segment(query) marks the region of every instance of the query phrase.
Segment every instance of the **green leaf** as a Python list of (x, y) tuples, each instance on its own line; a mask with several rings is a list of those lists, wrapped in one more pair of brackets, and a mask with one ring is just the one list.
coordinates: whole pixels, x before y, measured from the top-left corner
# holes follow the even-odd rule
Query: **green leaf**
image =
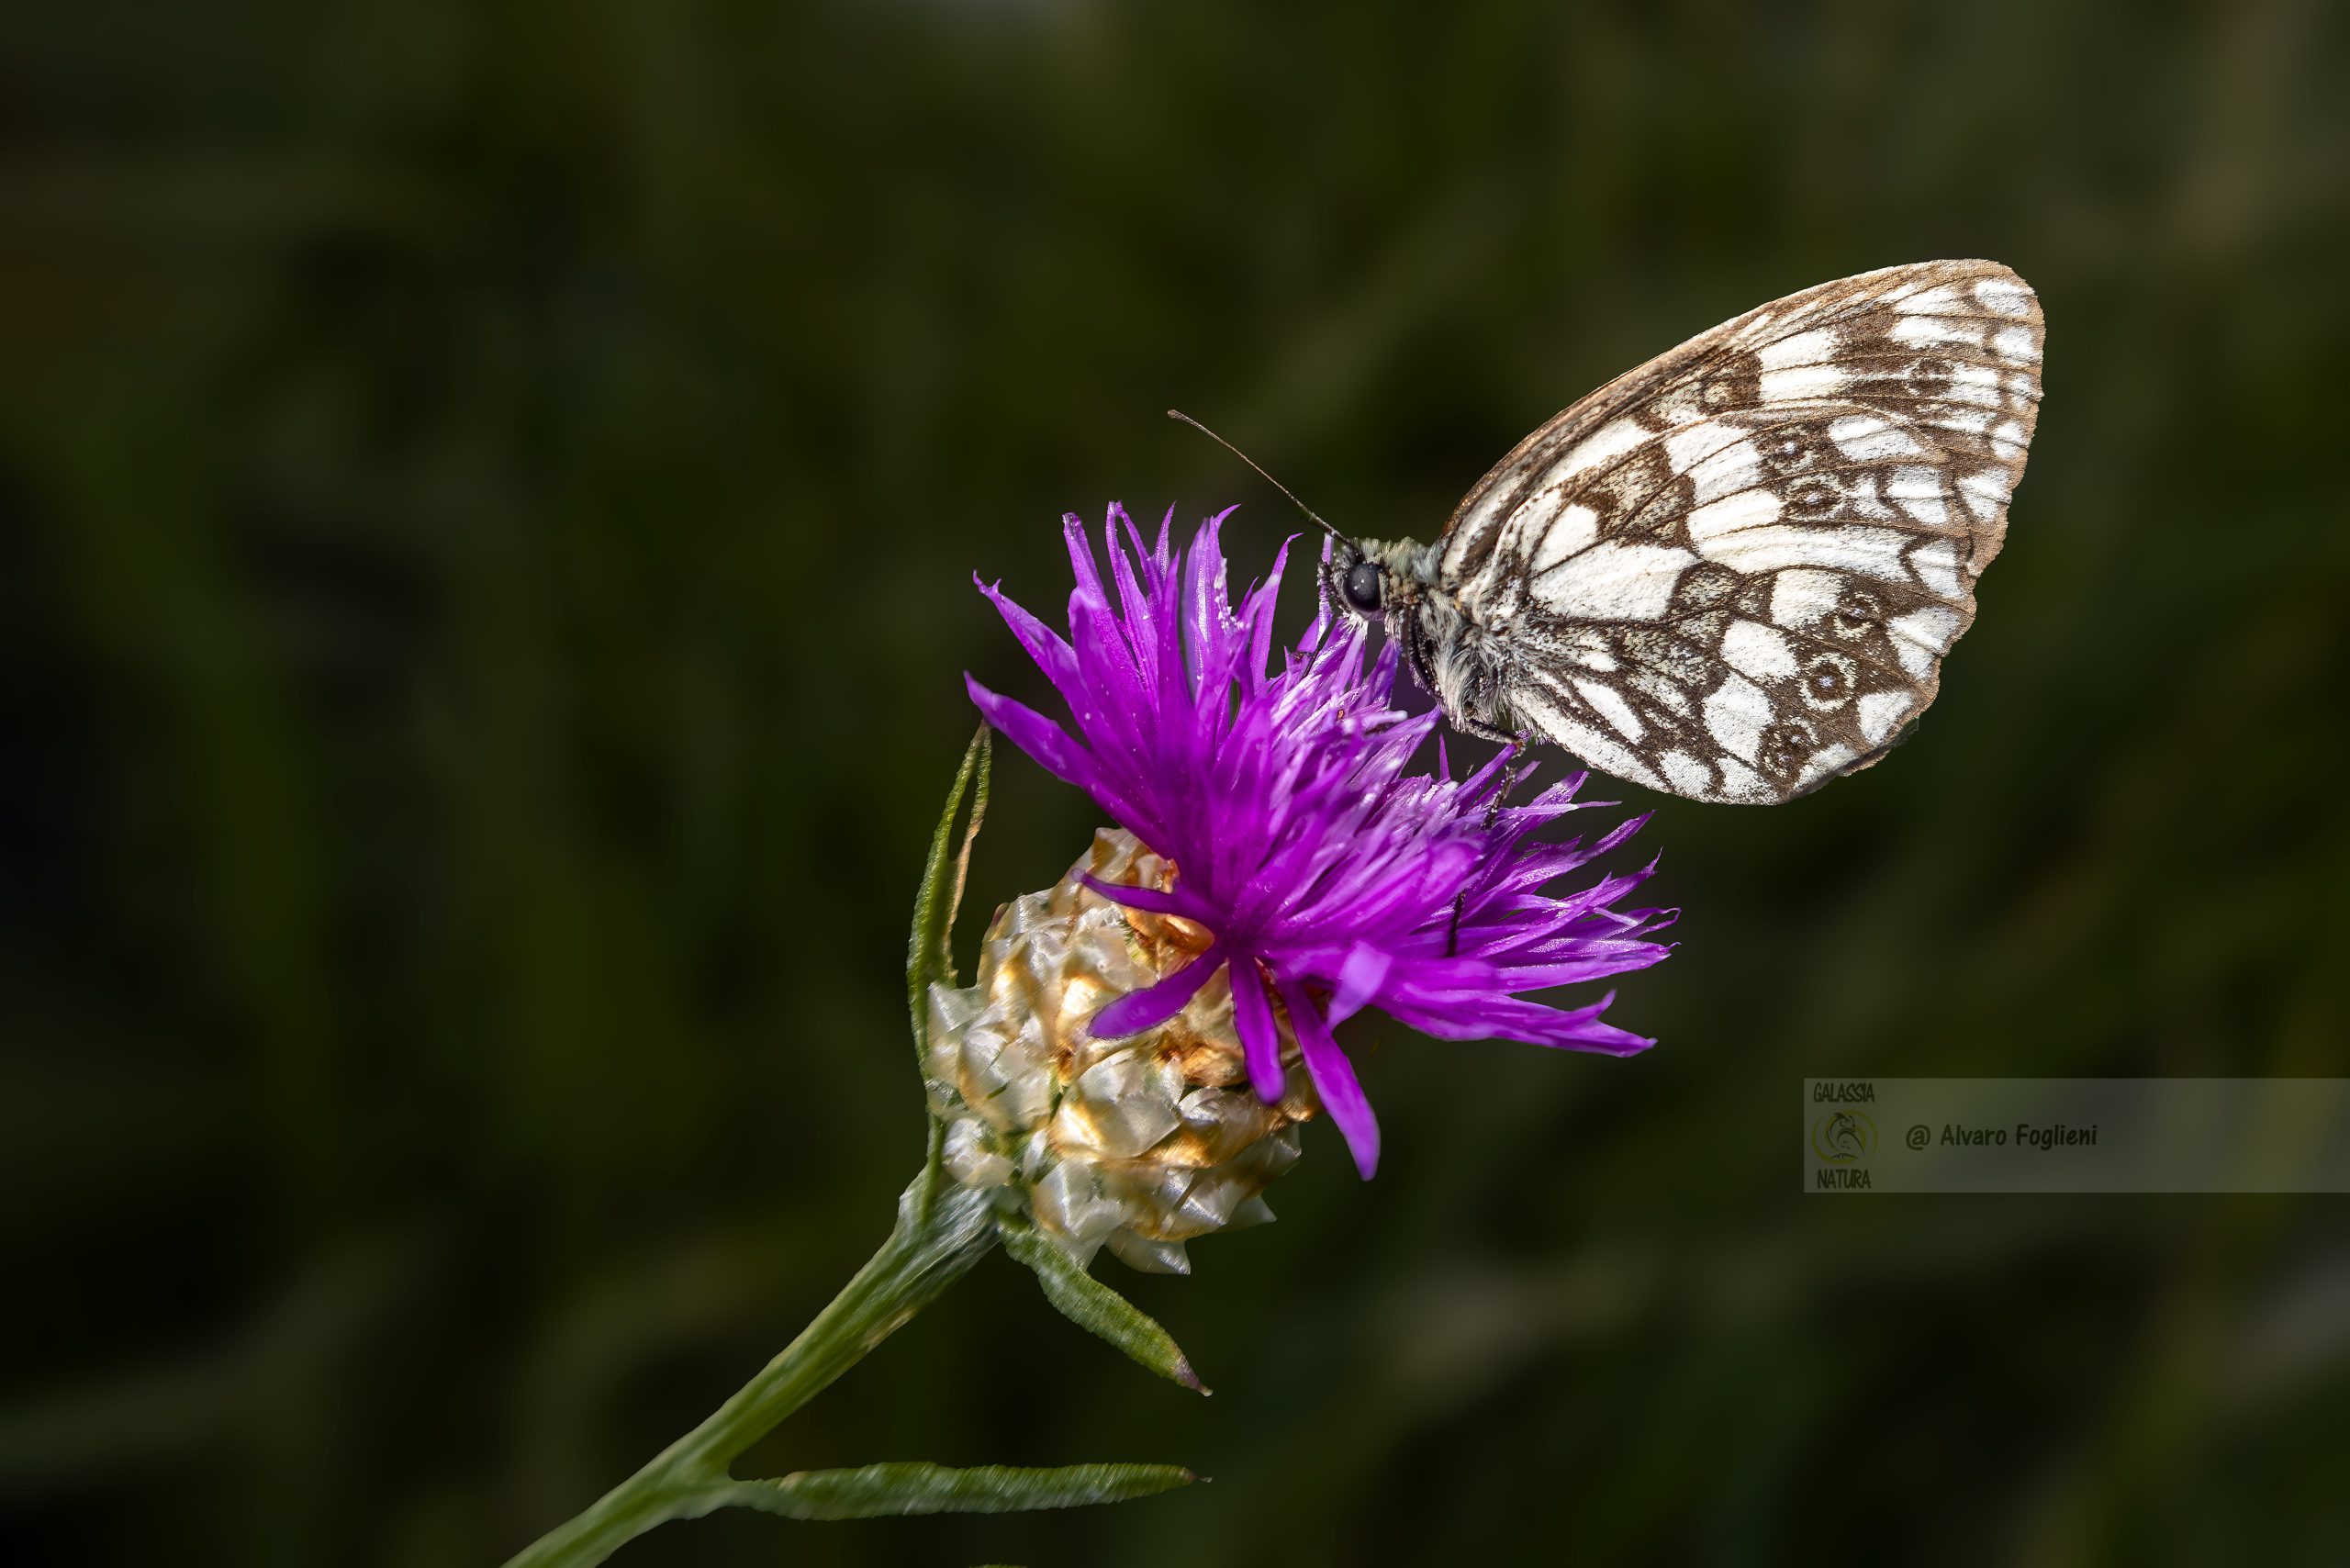
[[(953, 985), (957, 980), (948, 939), (965, 884), (971, 849), (982, 824), (989, 796), (991, 731), (983, 722), (967, 750), (934, 834), (918, 894), (909, 945), (907, 972), (911, 1017), (919, 1062), (927, 1055), (927, 990), (934, 981)], [(973, 798), (968, 817), (957, 849), (955, 825), (968, 793)]]
[(1093, 1278), (1053, 1241), (1026, 1227), (1007, 1223), (1002, 1226), (1004, 1244), (1013, 1256), (1034, 1271), (1047, 1300), (1069, 1320), (1110, 1343), (1145, 1368), (1205, 1395), (1212, 1392), (1200, 1381), (1182, 1351), (1165, 1328), (1109, 1286)]
[(876, 1464), (860, 1468), (795, 1473), (777, 1480), (732, 1483), (716, 1489), (712, 1502), (754, 1507), (805, 1521), (948, 1513), (1007, 1513), (1118, 1502), (1170, 1491), (1203, 1479), (1185, 1468), (1169, 1464), (1097, 1463), (1050, 1469), (985, 1466), (958, 1469), (918, 1462)]

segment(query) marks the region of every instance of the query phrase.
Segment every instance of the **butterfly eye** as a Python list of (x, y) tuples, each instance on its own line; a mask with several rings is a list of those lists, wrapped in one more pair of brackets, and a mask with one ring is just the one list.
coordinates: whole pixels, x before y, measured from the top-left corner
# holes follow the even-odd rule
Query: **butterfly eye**
[(1361, 561), (1349, 567), (1341, 581), (1341, 595), (1351, 608), (1364, 614), (1377, 613), (1382, 607), (1382, 590), (1381, 569), (1370, 561)]

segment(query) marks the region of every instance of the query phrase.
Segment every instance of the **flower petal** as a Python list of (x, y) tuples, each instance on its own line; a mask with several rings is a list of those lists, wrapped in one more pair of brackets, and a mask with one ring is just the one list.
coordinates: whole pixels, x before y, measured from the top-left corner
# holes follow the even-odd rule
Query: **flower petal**
[(1185, 913), (1189, 906), (1174, 890), (1147, 888), (1137, 885), (1107, 882), (1090, 874), (1084, 874), (1079, 879), (1085, 886), (1125, 907), (1150, 913), (1179, 914)]
[(990, 690), (966, 673), (967, 692), (990, 725), (1064, 781), (1092, 792), (1098, 773), (1090, 756), (1056, 724), (1035, 711)]
[(1321, 1102), (1346, 1139), (1362, 1179), (1369, 1180), (1375, 1174), (1381, 1149), (1381, 1137), (1376, 1118), (1348, 1058), (1299, 983), (1285, 980), (1281, 992), (1306, 1067)]
[(1220, 946), (1213, 946), (1189, 964), (1148, 987), (1125, 995), (1098, 1011), (1087, 1024), (1088, 1033), (1097, 1038), (1122, 1038), (1159, 1025), (1180, 1014), (1226, 958)]
[(1332, 1027), (1348, 1019), (1373, 999), (1386, 980), (1394, 962), (1388, 953), (1358, 941), (1349, 947), (1340, 968), (1328, 1018)]
[(1251, 1082), (1259, 1098), (1268, 1103), (1279, 1103), (1285, 1092), (1285, 1076), (1280, 1058), (1279, 1035), (1254, 958), (1236, 957), (1230, 967), (1236, 1027), (1241, 1039)]
[(974, 583), (1001, 614), (1022, 646), (1053, 683), (1061, 697), (1074, 708), (1083, 700), (1074, 649), (1046, 624), (1002, 593), (1000, 585), (982, 582), (974, 575)]

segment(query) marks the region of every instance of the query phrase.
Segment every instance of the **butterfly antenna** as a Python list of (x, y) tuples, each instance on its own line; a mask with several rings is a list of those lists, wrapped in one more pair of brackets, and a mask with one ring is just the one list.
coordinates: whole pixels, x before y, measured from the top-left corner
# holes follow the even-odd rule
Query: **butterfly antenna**
[(1292, 501), (1304, 515), (1334, 538), (1345, 543), (1348, 537), (1323, 519), (1244, 453), (1203, 424), (1177, 409), (1169, 409), (1166, 411), (1169, 418), (1190, 425), (1225, 448)]

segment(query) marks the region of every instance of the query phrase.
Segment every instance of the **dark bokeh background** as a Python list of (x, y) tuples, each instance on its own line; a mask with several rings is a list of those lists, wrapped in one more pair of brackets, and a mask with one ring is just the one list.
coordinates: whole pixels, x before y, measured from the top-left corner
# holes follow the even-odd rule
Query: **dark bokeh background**
[[(1993, 255), (2038, 286), (2051, 325), (2046, 407), (2008, 546), (1921, 733), (1884, 767), (1768, 812), (1645, 800), (1683, 948), (1626, 986), (1617, 1016), (1663, 1042), (1633, 1062), (1359, 1034), (1390, 1154), (1366, 1188), (1325, 1127), (1271, 1196), (1283, 1224), (1198, 1245), (1194, 1279), (1134, 1282), (1219, 1389), (1206, 1403), (1145, 1377), (1058, 1318), (997, 1260), (755, 1451), (753, 1465), (1178, 1459), (1217, 1478), (1182, 1495), (1058, 1517), (825, 1525), (732, 1516), (661, 1530), (623, 1563), (1176, 1563), (2350, 1561), (2350, 1211), (2344, 1199), (1807, 1199), (1798, 1190), (1797, 1086), (1807, 1073), (2344, 1074), (2349, 290), (2350, 23), (2325, 4), (1356, 7), (1068, 3), (139, 6), (107, 0), (1, 20), (0, 536), (0, 1555), (18, 1562), (489, 1563), (613, 1483), (749, 1375), (877, 1243), (922, 1142), (899, 984), (904, 923), (926, 833), (971, 722), (958, 672), (1035, 689), (968, 574), (1053, 603), (1060, 510), (1244, 503), (1234, 546), (1259, 567), (1293, 521), (1263, 486), (1160, 409), (1206, 417), (1346, 526), (1421, 532), (1525, 430), (1616, 371), (1767, 297), (1896, 260)], [(976, 910), (1053, 879), (1095, 821), (1083, 800), (1008, 756), (973, 876)]]

